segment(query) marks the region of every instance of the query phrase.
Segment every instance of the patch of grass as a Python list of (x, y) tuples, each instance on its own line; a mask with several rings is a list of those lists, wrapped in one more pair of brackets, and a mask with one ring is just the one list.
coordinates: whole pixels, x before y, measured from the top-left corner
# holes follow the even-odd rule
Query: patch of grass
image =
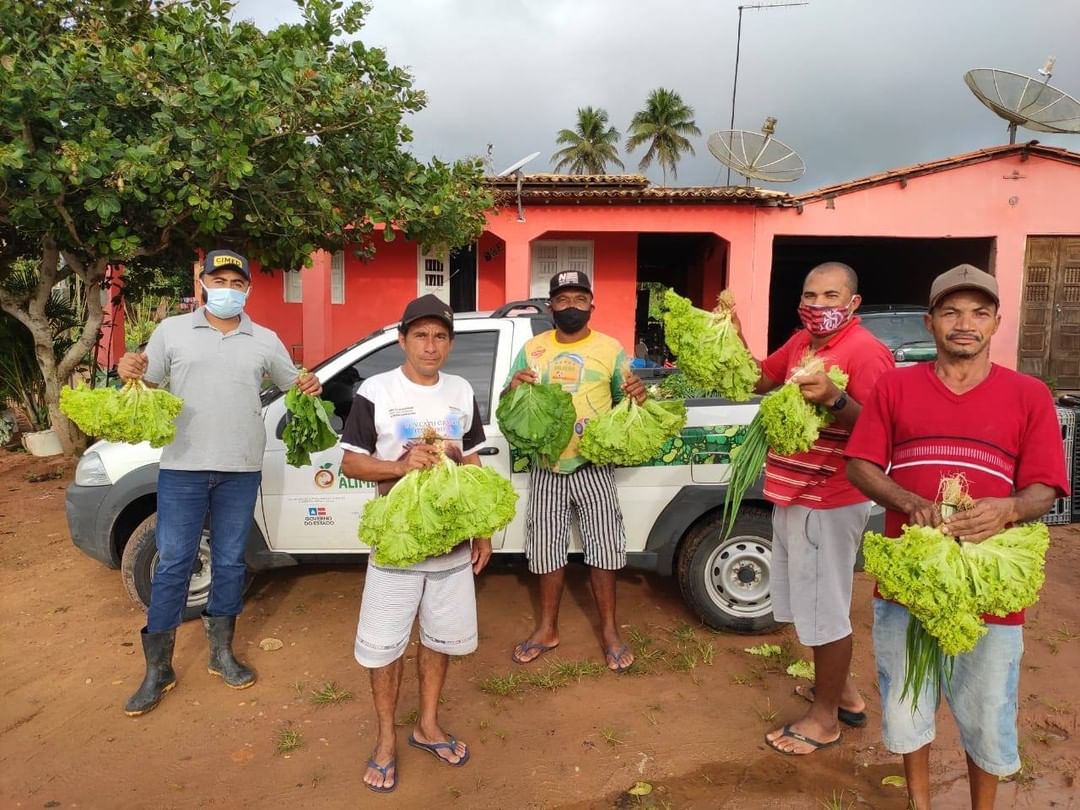
[(484, 692), (502, 697), (507, 697), (519, 691), (525, 680), (524, 676), (516, 673), (511, 673), (505, 676), (495, 675), (491, 675), (480, 682), (479, 687)]
[(714, 660), (715, 650), (714, 644), (710, 641), (703, 641), (698, 644), (697, 649), (698, 654), (702, 663), (711, 666)]
[(852, 798), (851, 803), (847, 801), (848, 790), (834, 790), (829, 798), (821, 800), (821, 807), (825, 810), (845, 810), (855, 807), (856, 796)]
[(302, 733), (298, 730), (293, 728), (287, 723), (278, 728), (275, 738), (275, 747), (277, 754), (282, 755), (291, 753), (302, 747), (303, 743)]
[(554, 691), (566, 685), (566, 680), (552, 671), (531, 674), (526, 679), (528, 684), (535, 687)]
[(764, 706), (755, 706), (755, 711), (763, 723), (772, 723), (778, 715), (778, 713), (771, 705), (771, 701), (768, 697)]
[(295, 615), (303, 615), (306, 611), (306, 606), (303, 602), (299, 602), (291, 608), (291, 612)]
[(321, 706), (334, 705), (352, 699), (353, 695), (351, 691), (337, 687), (336, 682), (332, 681), (327, 681), (318, 689), (311, 692), (311, 702), (315, 705)]
[(634, 649), (649, 647), (653, 645), (654, 641), (652, 637), (632, 627), (627, 630), (627, 638), (629, 642)]
[(742, 686), (751, 686), (754, 679), (753, 676), (742, 673), (736, 673), (731, 676), (731, 684)]
[(418, 709), (414, 708), (396, 721), (396, 726), (400, 727), (416, 725), (418, 717)]
[(607, 667), (599, 662), (590, 660), (572, 661), (563, 661), (559, 660), (552, 663), (548, 673), (552, 676), (566, 680), (574, 680), (579, 681), (583, 678), (600, 676), (606, 671)]
[(600, 736), (607, 744), (613, 748), (617, 747), (621, 745), (625, 745), (625, 742), (620, 738), (621, 734), (615, 727), (604, 727), (599, 730)]
[(686, 644), (694, 642), (696, 638), (695, 631), (693, 627), (686, 623), (683, 623), (670, 629), (669, 633), (672, 639), (676, 642)]
[(1069, 627), (1067, 623), (1062, 622), (1061, 626), (1057, 629), (1053, 631), (1050, 635), (1055, 641), (1063, 643), (1075, 640), (1080, 637), (1080, 632), (1075, 632)]
[(1018, 745), (1021, 768), (1014, 776), (1005, 778), (1015, 781), (1021, 785), (1030, 785), (1036, 780), (1039, 774), (1038, 761), (1026, 748), (1022, 742)]
[(307, 681), (297, 681), (293, 682), (292, 687), (294, 691), (296, 700), (304, 700), (307, 690)]
[(697, 656), (692, 652), (682, 652), (677, 655), (670, 661), (669, 666), (673, 672), (692, 673), (698, 663)]
[(30, 483), (38, 483), (53, 480), (58, 480), (64, 477), (65, 469), (62, 465), (43, 472), (30, 472), (25, 474), (25, 480)]

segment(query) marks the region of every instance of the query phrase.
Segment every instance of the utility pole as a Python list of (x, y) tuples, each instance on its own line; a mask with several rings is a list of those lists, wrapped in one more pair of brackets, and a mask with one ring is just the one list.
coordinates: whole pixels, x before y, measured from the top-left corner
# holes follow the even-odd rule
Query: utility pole
[[(807, 6), (809, 2), (772, 2), (738, 6), (738, 15), (737, 38), (731, 107), (730, 130), (735, 130), (735, 112), (740, 55), (742, 18), (744, 9), (758, 10), (802, 6)], [(726, 185), (730, 185), (731, 173), (731, 168), (727, 167)]]

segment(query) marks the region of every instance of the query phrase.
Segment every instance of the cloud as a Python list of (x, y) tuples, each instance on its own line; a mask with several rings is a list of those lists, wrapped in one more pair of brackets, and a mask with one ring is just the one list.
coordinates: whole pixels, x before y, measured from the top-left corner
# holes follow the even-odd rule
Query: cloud
[[(1052, 84), (1080, 96), (1080, 54), (1074, 46), (1080, 30), (1080, 4), (1073, 0), (1045, 0), (1023, 4), (1014, 0), (906, 0), (811, 0), (807, 6), (744, 11), (735, 127), (757, 131), (768, 114), (780, 120), (776, 136), (799, 151), (808, 166), (805, 177), (786, 190), (805, 189), (1007, 141), (1006, 124), (977, 102), (961, 79), (972, 67), (996, 67), (1033, 75), (1049, 54), (1059, 56)], [(604, 106), (622, 133), (653, 87), (675, 88), (694, 109), (702, 133), (728, 128), (738, 13), (736, 0), (674, 0), (662, 5), (631, 0), (377, 0), (361, 39), (386, 48), (392, 63), (409, 66), (430, 105), (412, 120), (417, 156), (451, 158), (483, 153), (492, 142), (496, 170), (535, 150), (542, 154), (529, 168), (548, 171), (558, 129), (573, 126), (578, 106)], [(701, 139), (679, 165), (680, 184), (711, 184), (724, 181), (724, 168), (712, 158)], [(235, 14), (266, 28), (299, 18), (294, 5), (286, 0), (240, 0)], [(1018, 138), (1080, 150), (1080, 137), (1020, 131)], [(635, 169), (640, 153), (622, 156), (629, 170)], [(647, 173), (658, 181), (658, 168)]]

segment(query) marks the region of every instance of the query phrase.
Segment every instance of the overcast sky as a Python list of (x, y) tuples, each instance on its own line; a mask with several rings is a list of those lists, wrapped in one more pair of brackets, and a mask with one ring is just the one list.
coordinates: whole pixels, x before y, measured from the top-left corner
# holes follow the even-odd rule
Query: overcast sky
[[(429, 107), (411, 120), (417, 156), (450, 159), (483, 153), (493, 143), (492, 169), (497, 171), (535, 150), (542, 153), (526, 170), (550, 171), (557, 130), (574, 125), (576, 108), (587, 105), (605, 107), (624, 138), (628, 123), (651, 89), (662, 86), (676, 90), (694, 109), (703, 137), (693, 140), (697, 155), (683, 157), (675, 185), (710, 185), (723, 181), (722, 166), (706, 151), (704, 135), (728, 128), (739, 0), (667, 0), (663, 4), (638, 0), (376, 0), (361, 40), (386, 48), (392, 63), (410, 68), (417, 86), (429, 94)], [(961, 78), (967, 69), (989, 66), (1034, 75), (1050, 54), (1058, 57), (1051, 83), (1080, 97), (1080, 0), (810, 0), (807, 6), (744, 11), (735, 128), (757, 131), (768, 114), (778, 118), (777, 137), (799, 151), (808, 167), (804, 178), (784, 190), (806, 189), (1007, 141), (1006, 125), (973, 97)], [(266, 28), (299, 18), (292, 0), (239, 0), (235, 15)], [(1018, 138), (1080, 150), (1080, 138), (1019, 130)], [(622, 156), (628, 171), (635, 170), (641, 151)], [(655, 166), (646, 173), (657, 183), (661, 173)]]

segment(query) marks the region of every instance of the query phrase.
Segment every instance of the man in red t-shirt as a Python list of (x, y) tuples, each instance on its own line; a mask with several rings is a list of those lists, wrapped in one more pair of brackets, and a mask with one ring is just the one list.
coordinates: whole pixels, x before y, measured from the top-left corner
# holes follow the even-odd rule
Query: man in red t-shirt
[[(766, 734), (767, 745), (786, 755), (805, 755), (841, 741), (840, 723), (858, 727), (866, 724), (865, 703), (849, 677), (852, 648), (850, 609), (854, 563), (871, 508), (870, 501), (847, 481), (843, 453), (850, 431), (879, 377), (894, 365), (891, 353), (854, 317), (860, 302), (855, 272), (847, 265), (831, 262), (813, 268), (804, 281), (799, 312), (804, 327), (761, 363), (762, 374), (755, 391), (765, 393), (790, 380), (798, 384), (806, 401), (828, 408), (833, 417), (809, 452), (786, 457), (769, 452), (766, 463), (764, 494), (774, 506), (770, 590), (775, 620), (794, 623), (799, 641), (813, 650), (816, 685), (796, 690), (813, 704), (805, 716)], [(825, 368), (841, 367), (850, 377), (845, 391), (835, 386), (824, 372), (797, 375), (809, 350), (825, 361)]]
[[(864, 408), (846, 449), (849, 478), (862, 492), (887, 508), (886, 535), (898, 538), (904, 525), (943, 526), (946, 534), (974, 543), (995, 535), (1011, 524), (1038, 519), (1068, 487), (1060, 429), (1049, 390), (1039, 380), (993, 364), (989, 357), (990, 340), (1001, 322), (996, 278), (970, 265), (959, 265), (933, 281), (926, 324), (937, 344), (938, 360), (897, 370), (883, 376)], [(999, 779), (1020, 769), (1016, 724), (1023, 613), (1000, 618), (985, 615), (989, 630), (972, 652), (957, 656), (946, 695), (966, 749), (972, 806), (977, 810), (992, 809)], [(915, 810), (930, 808), (929, 749), (935, 734), (934, 716), (940, 697), (927, 686), (915, 713), (901, 698), (906, 669), (907, 609), (875, 594), (873, 635), (882, 703), (884, 744), (903, 756), (909, 794)], [(976, 507), (943, 520), (935, 502), (941, 478), (963, 472)]]

